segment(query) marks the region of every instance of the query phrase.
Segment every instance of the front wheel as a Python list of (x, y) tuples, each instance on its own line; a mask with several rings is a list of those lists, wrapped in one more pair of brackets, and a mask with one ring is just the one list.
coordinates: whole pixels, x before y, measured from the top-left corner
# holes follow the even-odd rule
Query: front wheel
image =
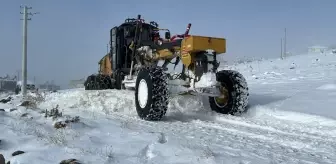
[(152, 68), (144, 68), (140, 70), (137, 76), (136, 84), (135, 89), (135, 103), (137, 112), (139, 117), (146, 120), (152, 121), (156, 121), (161, 120), (164, 115), (165, 115), (168, 108), (168, 102), (169, 96), (168, 89), (167, 84), (168, 86), (168, 76), (161, 67), (154, 67)]
[(215, 111), (223, 114), (227, 114), (236, 115), (245, 112), (247, 107), (249, 94), (248, 91), (248, 86), (246, 81), (242, 74), (236, 71), (232, 70), (223, 70), (218, 72), (217, 71), (216, 77), (217, 81), (221, 84), (220, 90), (222, 94), (222, 96), (218, 97), (209, 97), (209, 101), (211, 109)]

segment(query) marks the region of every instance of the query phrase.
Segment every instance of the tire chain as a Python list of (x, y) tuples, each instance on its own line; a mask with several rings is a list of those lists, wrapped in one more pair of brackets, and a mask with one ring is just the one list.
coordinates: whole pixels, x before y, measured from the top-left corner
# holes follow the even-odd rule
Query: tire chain
[(150, 112), (151, 113), (148, 117), (152, 120), (159, 120), (166, 114), (168, 107), (169, 100), (168, 83), (168, 77), (166, 73), (164, 72), (164, 68), (158, 67), (153, 67), (149, 68), (146, 68), (149, 70), (149, 74), (152, 80), (153, 86), (152, 92), (152, 96), (153, 104), (151, 105)]
[(219, 76), (229, 77), (231, 82), (233, 83), (233, 96), (237, 96), (237, 101), (233, 102), (237, 104), (233, 105), (237, 108), (235, 108), (230, 113), (234, 115), (238, 114), (238, 115), (246, 111), (247, 109), (248, 101), (249, 97), (248, 86), (246, 80), (241, 73), (238, 72), (233, 70), (222, 70), (218, 72), (219, 79), (220, 78), (222, 78)]
[(90, 76), (89, 76), (85, 84), (85, 86), (87, 89), (88, 90), (97, 90), (112, 89), (112, 84), (111, 77), (107, 75), (92, 75)]

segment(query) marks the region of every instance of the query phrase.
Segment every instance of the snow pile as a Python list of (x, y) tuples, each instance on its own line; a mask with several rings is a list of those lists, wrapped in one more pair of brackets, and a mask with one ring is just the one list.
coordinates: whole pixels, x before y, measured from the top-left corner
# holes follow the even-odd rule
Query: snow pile
[(317, 88), (317, 89), (324, 90), (336, 90), (336, 84), (326, 84), (324, 85), (323, 85)]
[(199, 81), (195, 83), (195, 87), (198, 88), (207, 87), (211, 87), (217, 84), (216, 78), (216, 74), (211, 72), (210, 72), (203, 74)]
[[(234, 70), (241, 72), (247, 80), (250, 92), (248, 112), (239, 117), (227, 115), (223, 115), (210, 111), (207, 97), (185, 96), (179, 96), (171, 97), (168, 113), (162, 121), (156, 122), (148, 122), (138, 118), (134, 106), (134, 92), (124, 90), (86, 91), (82, 89), (66, 90), (54, 93), (44, 93), (42, 97), (32, 95), (31, 100), (38, 103), (36, 107), (18, 105), (22, 102), (20, 96), (12, 96), (14, 100), (0, 105), (0, 132), (0, 151), (11, 164), (46, 163), (59, 163), (63, 160), (74, 158), (84, 163), (125, 163), (129, 164), (148, 163), (204, 163), (211, 164), (220, 163), (229, 164), (256, 163), (260, 164), (277, 163), (300, 163), (304, 164), (321, 163), (331, 164), (336, 163), (336, 115), (335, 106), (336, 92), (335, 88), (336, 70), (336, 55), (306, 55), (289, 57), (285, 60), (270, 60), (258, 61), (230, 66)], [(61, 121), (66, 125), (54, 128), (55, 123)], [(54, 115), (50, 114), (56, 107), (61, 114)], [(19, 149), (23, 154), (13, 155)], [(76, 118), (80, 119), (75, 122), (67, 118)], [(45, 113), (46, 108), (49, 114)], [(296, 65), (294, 69), (292, 63)]]

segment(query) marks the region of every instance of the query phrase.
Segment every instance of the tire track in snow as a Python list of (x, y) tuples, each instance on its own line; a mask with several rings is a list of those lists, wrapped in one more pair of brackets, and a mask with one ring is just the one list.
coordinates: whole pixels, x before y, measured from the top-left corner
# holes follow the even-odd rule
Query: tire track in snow
[[(176, 138), (181, 138), (182, 141), (189, 140), (193, 140), (191, 142), (196, 145), (198, 144), (200, 147), (205, 146), (217, 147), (217, 149), (227, 149), (229, 152), (235, 149), (238, 154), (242, 151), (250, 156), (255, 156), (259, 158), (270, 156), (276, 157), (276, 159), (285, 159), (300, 162), (298, 161), (309, 163), (318, 160), (321, 162), (332, 163), (331, 161), (336, 159), (332, 158), (332, 154), (325, 154), (323, 152), (316, 152), (316, 150), (302, 149), (294, 148), (289, 144), (286, 145), (282, 144), (288, 140), (293, 143), (295, 139), (290, 139), (286, 136), (268, 138), (272, 136), (254, 134), (255, 131), (250, 132), (238, 127), (229, 127), (222, 124), (222, 128), (214, 128), (209, 123), (200, 121), (199, 123), (195, 124), (194, 122), (190, 123), (181, 123), (161, 122), (157, 123), (144, 121), (136, 118), (118, 114), (111, 116), (111, 119), (128, 120), (134, 122), (141, 128), (147, 127), (149, 131), (155, 131), (172, 135)], [(300, 140), (296, 142), (303, 145), (307, 143), (299, 143), (302, 141)]]
[[(294, 137), (299, 137), (307, 139), (314, 139), (322, 141), (327, 140), (332, 142), (332, 141), (336, 139), (336, 136), (326, 135), (326, 131), (320, 130), (316, 132), (308, 132), (314, 128), (312, 127), (308, 127), (301, 124), (296, 124), (297, 129), (293, 128), (293, 124), (289, 124), (284, 122), (278, 123), (271, 123), (277, 120), (268, 120), (264, 119), (262, 124), (261, 121), (256, 121), (245, 119), (235, 119), (232, 117), (228, 119), (221, 118), (216, 121), (220, 123), (221, 124), (235, 124), (246, 128), (247, 129), (253, 130), (254, 129), (258, 129), (262, 131), (267, 131), (270, 133), (277, 133)], [(305, 128), (300, 128), (303, 127)]]
[[(149, 132), (165, 133), (171, 137), (181, 140), (182, 145), (187, 146), (186, 141), (192, 142), (194, 146), (198, 145), (200, 148), (209, 146), (219, 151), (225, 150), (226, 155), (232, 156), (236, 155), (247, 156), (253, 156), (259, 159), (270, 159), (287, 161), (292, 162), (299, 162), (310, 163), (319, 162), (332, 163), (336, 160), (334, 156), (336, 148), (336, 144), (332, 142), (335, 136), (324, 132), (329, 131), (336, 130), (336, 126), (328, 126), (308, 124), (287, 120), (281, 119), (267, 115), (263, 117), (237, 117), (215, 114), (213, 121), (196, 120), (192, 121), (185, 120), (179, 121), (169, 120), (169, 114), (166, 118), (167, 121), (155, 122), (150, 122), (139, 119), (135, 114), (135, 108), (131, 106), (134, 104), (132, 92), (123, 92), (122, 95), (116, 96), (112, 93), (105, 92), (89, 100), (82, 100), (80, 101), (97, 101), (95, 99), (103, 99), (107, 96), (113, 96), (115, 99), (123, 95), (129, 95), (124, 102), (133, 102), (124, 107), (124, 111), (114, 112), (107, 112), (109, 119), (118, 120), (124, 122), (131, 122), (136, 125), (139, 129), (143, 129)], [(88, 104), (94, 103), (94, 106), (98, 105), (101, 110), (96, 113), (106, 112), (108, 105), (115, 106), (121, 100), (109, 102), (110, 98), (105, 101), (100, 101), (101, 104), (94, 102)], [(197, 103), (190, 105), (200, 107), (198, 101), (194, 99), (186, 99), (186, 102), (196, 101)], [(173, 104), (171, 105), (181, 109), (185, 104)], [(76, 107), (81, 107), (81, 104), (77, 102)], [(80, 93), (86, 95), (90, 97), (89, 93)], [(185, 113), (184, 117), (188, 117), (188, 113)], [(199, 119), (204, 116), (199, 115)], [(174, 111), (175, 109), (169, 109)]]
[(331, 156), (334, 154), (327, 153), (323, 152), (331, 152), (335, 150), (336, 144), (331, 140), (319, 138), (317, 139), (313, 136), (307, 136), (301, 137), (300, 134), (295, 134), (286, 132), (276, 131), (270, 130), (272, 131), (263, 130), (266, 128), (252, 128), (248, 126), (244, 127), (239, 125), (231, 124), (225, 124), (211, 123), (205, 124), (201, 122), (196, 123), (201, 124), (209, 128), (216, 128), (221, 130), (230, 132), (241, 135), (245, 138), (252, 138), (264, 142), (281, 146), (286, 147), (294, 151), (298, 151), (300, 149), (304, 149), (308, 151), (305, 151), (311, 153), (313, 152), (318, 153), (322, 153), (321, 156)]

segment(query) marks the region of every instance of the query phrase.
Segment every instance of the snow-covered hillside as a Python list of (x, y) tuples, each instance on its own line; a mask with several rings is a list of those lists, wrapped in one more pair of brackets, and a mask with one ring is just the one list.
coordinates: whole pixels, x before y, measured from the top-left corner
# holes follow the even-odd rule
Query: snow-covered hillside
[[(37, 99), (40, 104), (26, 108), (21, 106), (17, 107), (20, 102), (20, 97), (16, 97), (8, 103), (0, 105), (5, 111), (0, 112), (0, 151), (11, 164), (45, 163), (58, 163), (65, 159), (74, 158), (84, 163), (124, 163), (128, 164), (149, 163), (159, 164), (170, 163), (178, 164), (187, 163), (215, 164), (257, 164), (272, 163), (329, 164), (336, 163), (336, 55), (315, 55), (293, 56), (284, 60), (274, 59), (230, 66), (229, 68), (241, 71), (248, 81), (250, 92), (249, 111), (240, 117), (218, 114), (210, 111), (206, 98), (187, 96), (174, 97), (170, 102), (169, 110), (164, 120), (157, 122), (151, 122), (140, 120), (136, 114), (132, 91), (86, 91), (82, 89), (61, 91), (57, 93), (48, 93)], [(69, 122), (65, 128), (54, 129), (53, 123), (67, 119), (66, 115), (72, 117), (79, 116), (79, 121)], [(45, 117), (44, 110), (55, 108), (57, 104), (63, 116), (55, 119)], [(18, 150), (26, 152), (12, 157), (11, 153)]]

